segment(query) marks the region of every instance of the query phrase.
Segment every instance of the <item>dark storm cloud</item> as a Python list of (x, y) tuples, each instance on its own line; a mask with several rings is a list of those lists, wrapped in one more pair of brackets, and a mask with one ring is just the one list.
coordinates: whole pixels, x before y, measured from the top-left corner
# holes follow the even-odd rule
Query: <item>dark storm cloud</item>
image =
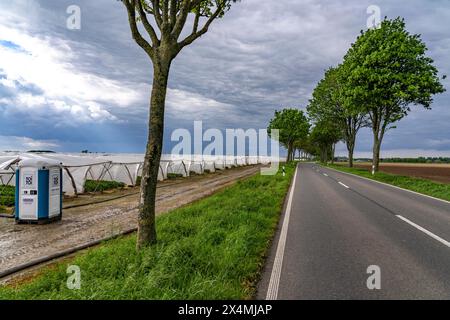
[[(450, 63), (448, 56), (450, 49), (450, 5), (448, 0), (434, 1), (351, 1), (245, 0), (233, 7), (227, 15), (212, 26), (209, 33), (183, 51), (173, 64), (167, 107), (167, 128), (192, 127), (193, 120), (203, 120), (207, 127), (264, 128), (276, 109), (291, 107), (305, 108), (314, 87), (328, 67), (339, 63), (361, 29), (366, 29), (367, 7), (374, 4), (380, 6), (382, 16), (406, 18), (408, 30), (421, 34), (430, 49), (429, 53), (442, 73), (450, 73)], [(119, 1), (56, 0), (28, 1), (22, 0), (0, 5), (0, 9), (12, 21), (20, 21), (16, 28), (32, 37), (63, 41), (62, 48), (69, 46), (71, 54), (69, 63), (80, 74), (86, 77), (94, 76), (119, 83), (131, 93), (138, 92), (139, 96), (129, 100), (129, 104), (103, 100), (96, 96), (91, 99), (98, 105), (99, 110), (84, 109), (78, 112), (68, 113), (67, 117), (85, 117), (86, 121), (105, 114), (110, 118), (101, 124), (72, 123), (83, 130), (75, 130), (61, 126), (52, 131), (48, 120), (58, 109), (48, 107), (48, 115), (29, 116), (34, 125), (26, 130), (27, 137), (63, 141), (62, 148), (78, 151), (86, 144), (92, 149), (110, 151), (144, 151), (148, 98), (150, 91), (152, 68), (146, 56), (131, 39), (124, 7)], [(422, 150), (449, 150), (450, 93), (437, 97), (432, 111), (416, 110), (387, 135), (383, 148), (387, 150), (417, 149)], [(82, 15), (81, 30), (76, 31), (66, 29), (67, 7), (74, 4), (80, 6)], [(1, 118), (0, 125), (10, 128), (17, 127), (18, 132), (8, 128), (8, 135), (23, 136), (13, 117)], [(358, 150), (362, 152), (371, 151), (370, 131), (364, 131), (359, 139)], [(121, 132), (121, 144), (113, 145), (118, 138), (116, 132)], [(68, 96), (64, 101), (71, 106), (76, 103)], [(0, 92), (5, 92), (4, 85), (0, 84)], [(14, 90), (9, 88), (8, 94), (14, 94)], [(449, 87), (450, 81), (446, 80), (444, 84)], [(16, 85), (15, 92), (21, 92)]]

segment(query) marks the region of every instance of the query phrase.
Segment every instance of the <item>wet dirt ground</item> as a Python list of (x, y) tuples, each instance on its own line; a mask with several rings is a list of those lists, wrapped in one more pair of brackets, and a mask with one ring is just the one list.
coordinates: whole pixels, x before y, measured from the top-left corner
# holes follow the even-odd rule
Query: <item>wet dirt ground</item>
[[(59, 253), (77, 246), (83, 245), (89, 242), (104, 239), (137, 227), (137, 209), (139, 193), (138, 188), (130, 188), (116, 192), (97, 195), (84, 195), (74, 199), (65, 201), (62, 221), (46, 225), (16, 225), (13, 219), (0, 218), (0, 273), (20, 265)], [(158, 185), (157, 196), (157, 214), (161, 214), (208, 196), (237, 181), (255, 174), (259, 171), (260, 166), (252, 166), (232, 169), (209, 174), (181, 179), (164, 181)], [(92, 202), (96, 204), (85, 205)]]

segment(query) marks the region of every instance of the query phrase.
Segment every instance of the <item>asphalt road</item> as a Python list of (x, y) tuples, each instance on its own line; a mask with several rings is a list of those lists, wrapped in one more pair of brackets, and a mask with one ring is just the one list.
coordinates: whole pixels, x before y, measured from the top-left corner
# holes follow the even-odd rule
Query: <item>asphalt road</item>
[[(437, 200), (312, 164), (299, 164), (291, 199), (287, 204), (258, 291), (258, 299), (450, 299), (450, 211), (450, 203)], [(369, 289), (367, 283), (368, 277), (373, 285), (373, 269), (368, 273), (369, 266), (379, 266), (380, 289)]]

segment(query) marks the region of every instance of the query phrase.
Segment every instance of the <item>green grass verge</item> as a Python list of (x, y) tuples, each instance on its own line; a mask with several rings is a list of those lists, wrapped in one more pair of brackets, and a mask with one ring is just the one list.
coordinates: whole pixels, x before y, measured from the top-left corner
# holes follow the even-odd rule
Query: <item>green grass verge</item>
[[(253, 297), (267, 251), (275, 230), (286, 194), (294, 171), (294, 165), (287, 165), (287, 175), (265, 176), (257, 175), (237, 183), (212, 196), (158, 217), (157, 222), (158, 244), (140, 252), (135, 251), (135, 235), (109, 241), (100, 246), (78, 255), (72, 261), (61, 263), (51, 269), (46, 270), (31, 282), (22, 284), (16, 288), (0, 287), (0, 299), (249, 299)], [(68, 264), (80, 266), (82, 279), (80, 290), (69, 290), (66, 286), (68, 276), (66, 272)]]
[(15, 205), (15, 187), (13, 186), (8, 186), (0, 185), (0, 206), (2, 206), (11, 207)]
[(91, 180), (86, 180), (84, 188), (85, 192), (100, 192), (117, 189), (123, 188), (125, 185), (124, 183), (115, 181), (107, 181), (99, 180), (101, 181)]
[(378, 181), (390, 184), (399, 187), (424, 194), (438, 198), (450, 201), (450, 184), (439, 183), (430, 180), (412, 177), (390, 174), (382, 172), (378, 172), (373, 176), (369, 170), (358, 168), (350, 168), (339, 165), (328, 165), (328, 167), (336, 169), (340, 171), (347, 172)]

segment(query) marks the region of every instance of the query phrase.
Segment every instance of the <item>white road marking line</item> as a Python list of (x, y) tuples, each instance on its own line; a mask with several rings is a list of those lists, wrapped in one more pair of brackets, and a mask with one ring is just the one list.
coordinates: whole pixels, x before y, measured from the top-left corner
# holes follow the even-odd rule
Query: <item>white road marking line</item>
[(291, 190), (289, 196), (285, 215), (280, 236), (278, 243), (276, 254), (273, 266), (270, 280), (266, 297), (266, 300), (276, 300), (278, 295), (279, 283), (280, 282), (282, 266), (285, 248), (287, 237), (288, 228), (292, 205), (292, 201), (296, 183), (297, 177), (297, 173), (298, 167), (297, 167), (294, 175), (294, 179)]
[(322, 174), (327, 177), (329, 176), (325, 173)]
[(429, 236), (443, 244), (448, 247), (450, 247), (450, 242), (447, 241), (440, 237), (436, 235), (424, 228), (418, 225), (404, 217), (400, 215), (396, 215), (396, 217), (402, 220), (419, 230), (423, 232)]
[(349, 189), (349, 187), (343, 183), (342, 182), (338, 182), (339, 184), (348, 189)]

